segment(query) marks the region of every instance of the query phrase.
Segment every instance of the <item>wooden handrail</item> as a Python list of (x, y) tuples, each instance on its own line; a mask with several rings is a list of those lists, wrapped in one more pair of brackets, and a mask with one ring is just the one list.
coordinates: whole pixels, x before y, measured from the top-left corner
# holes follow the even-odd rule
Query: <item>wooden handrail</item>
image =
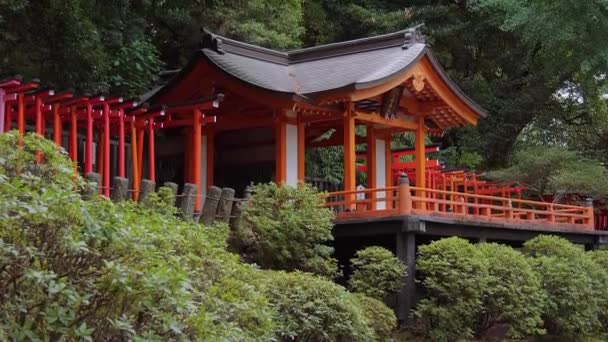
[[(466, 193), (420, 187), (410, 187), (406, 177), (398, 186), (382, 188), (372, 188), (357, 190), (332, 192), (327, 195), (325, 206), (336, 209), (343, 209), (344, 213), (339, 213), (337, 217), (344, 216), (352, 217), (357, 216), (380, 216), (383, 212), (389, 215), (408, 215), (413, 212), (446, 215), (470, 216), (474, 218), (511, 221), (526, 221), (545, 222), (549, 225), (554, 224), (567, 224), (571, 226), (580, 226), (586, 229), (592, 228), (594, 223), (593, 208), (588, 206), (579, 206), (493, 196)], [(372, 204), (386, 202), (386, 208), (378, 209)], [(371, 193), (386, 192), (386, 197), (371, 196)], [(364, 199), (354, 199), (358, 194), (365, 195)]]

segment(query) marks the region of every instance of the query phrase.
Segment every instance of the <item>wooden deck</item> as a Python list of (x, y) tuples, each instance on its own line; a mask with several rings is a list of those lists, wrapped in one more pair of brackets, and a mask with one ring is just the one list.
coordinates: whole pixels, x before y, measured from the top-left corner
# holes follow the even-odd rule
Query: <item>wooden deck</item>
[(411, 187), (405, 178), (399, 186), (393, 187), (333, 192), (328, 194), (325, 205), (336, 212), (336, 222), (347, 221), (355, 219), (374, 219), (403, 216), (428, 216), (464, 222), (504, 226), (523, 226), (540, 230), (594, 231), (594, 216), (592, 203), (588, 202), (585, 206), (579, 206), (501, 197), (481, 195), (450, 191)]

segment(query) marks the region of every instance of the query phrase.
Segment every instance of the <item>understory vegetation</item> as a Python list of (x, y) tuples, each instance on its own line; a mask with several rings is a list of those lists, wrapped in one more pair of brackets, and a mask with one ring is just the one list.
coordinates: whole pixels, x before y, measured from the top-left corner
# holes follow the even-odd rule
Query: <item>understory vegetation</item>
[(608, 271), (607, 267), (608, 251), (604, 250), (585, 252), (583, 248), (558, 237), (543, 235), (526, 242), (522, 251), (492, 243), (472, 244), (462, 238), (451, 238), (443, 239), (421, 247), (417, 266), (424, 291), (424, 298), (419, 302), (415, 312), (418, 333), (435, 341), (449, 341), (474, 338), (527, 338), (544, 335), (551, 339), (574, 340), (604, 336), (608, 331), (608, 322), (606, 314), (608, 307)]
[[(21, 138), (14, 132), (0, 135), (0, 340), (166, 341), (170, 340), (223, 341), (385, 341), (396, 326), (395, 316), (381, 301), (352, 293), (324, 277), (299, 271), (285, 258), (289, 271), (261, 270), (257, 265), (242, 262), (239, 255), (227, 251), (228, 227), (222, 224), (208, 227), (178, 218), (167, 191), (160, 191), (141, 205), (130, 201), (114, 203), (101, 197), (83, 201), (79, 193), (89, 185), (73, 173), (73, 166), (63, 150), (58, 151), (53, 143), (32, 135)], [(252, 206), (263, 203), (254, 195)], [(319, 209), (321, 218), (328, 214)], [(37, 163), (37, 154), (44, 157)]]

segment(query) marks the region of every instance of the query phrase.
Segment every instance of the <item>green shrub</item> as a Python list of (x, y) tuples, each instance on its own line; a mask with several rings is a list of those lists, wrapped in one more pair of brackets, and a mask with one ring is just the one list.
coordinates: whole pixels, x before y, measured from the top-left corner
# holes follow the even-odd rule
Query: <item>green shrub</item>
[(547, 294), (547, 302), (543, 316), (544, 324), (549, 334), (560, 336), (582, 336), (595, 334), (600, 328), (599, 315), (606, 309), (601, 307), (602, 301), (597, 282), (597, 275), (602, 274), (602, 270), (583, 249), (570, 243), (565, 239), (553, 236), (538, 236), (524, 244), (524, 252), (532, 258), (531, 262), (535, 270), (540, 277), (544, 288)]
[(402, 283), (402, 279), (405, 274), (405, 265), (392, 254), (392, 252), (384, 248), (376, 246), (372, 246), (356, 252), (355, 256), (350, 260), (353, 271), (348, 283), (351, 291), (363, 294), (370, 297), (382, 300), (386, 294), (393, 293), (399, 290)]
[[(228, 232), (226, 225), (208, 228), (167, 215), (172, 209), (163, 204), (162, 196), (154, 195), (145, 207), (129, 202), (113, 203), (101, 197), (84, 202), (76, 191), (84, 184), (80, 178), (75, 179), (70, 160), (51, 143), (31, 135), (25, 136), (22, 149), (15, 132), (0, 135), (0, 290), (0, 340), (244, 340), (270, 340), (275, 336), (274, 313), (265, 296), (250, 285), (258, 276), (258, 270), (240, 263), (237, 256), (225, 251), (224, 247)], [(35, 163), (35, 151), (43, 151), (43, 163)]]
[(507, 324), (510, 328), (509, 335), (516, 338), (545, 333), (542, 329), (542, 321), (541, 317), (545, 302), (545, 295), (540, 280), (524, 255), (510, 247), (496, 244), (482, 244), (478, 247), (487, 261), (488, 273), (488, 278), (484, 292), (482, 308), (476, 335), (482, 335), (489, 329), (499, 324)]
[(368, 325), (373, 329), (375, 336), (375, 341), (382, 342), (390, 340), (393, 330), (397, 328), (397, 320), (393, 310), (387, 307), (385, 303), (377, 299), (371, 298), (359, 293), (353, 295), (354, 299), (361, 310), (362, 310)]
[(333, 249), (325, 244), (334, 239), (331, 232), (332, 228), (333, 211), (324, 207), (324, 195), (311, 186), (306, 185), (296, 188), (289, 186), (278, 187), (274, 182), (269, 184), (259, 184), (252, 187), (252, 197), (250, 202), (243, 212), (240, 227), (234, 232), (231, 239), (233, 247), (247, 259), (252, 260), (263, 268), (292, 271), (299, 270), (332, 277), (337, 273), (337, 261), (331, 257)]
[(298, 272), (287, 273), (282, 271), (267, 271), (261, 286), (266, 294), (277, 313), (276, 318), (278, 326), (278, 337), (284, 340), (309, 341), (369, 341), (374, 339), (374, 331), (369, 327), (364, 313), (353, 296), (342, 287), (326, 279), (314, 275)]
[(481, 252), (473, 245), (463, 239), (454, 237), (439, 240), (419, 248), (417, 267), (421, 277), (421, 282), (425, 289), (425, 298), (419, 301), (414, 314), (418, 319), (418, 328), (427, 336), (436, 341), (446, 341), (472, 337), (474, 333), (482, 308), (484, 292), (488, 282), (488, 270), (487, 263)]

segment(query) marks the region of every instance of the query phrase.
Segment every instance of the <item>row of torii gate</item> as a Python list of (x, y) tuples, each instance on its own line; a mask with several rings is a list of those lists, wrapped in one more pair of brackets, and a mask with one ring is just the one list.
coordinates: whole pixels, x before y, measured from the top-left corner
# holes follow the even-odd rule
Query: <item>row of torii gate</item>
[[(193, 148), (190, 152), (192, 175), (187, 181), (197, 185), (198, 190), (201, 184), (201, 129), (204, 124), (215, 121), (215, 116), (205, 116), (204, 112), (218, 107), (220, 97), (211, 98), (200, 101), (173, 106), (153, 107), (120, 97), (97, 95), (76, 95), (73, 91), (56, 92), (52, 89), (42, 88), (37, 80), (25, 82), (19, 77), (0, 81), (0, 133), (16, 128), (22, 136), (27, 131), (33, 131), (39, 135), (51, 138), (59, 148), (63, 146), (63, 128), (68, 127), (68, 152), (76, 173), (80, 168), (85, 175), (94, 171), (100, 174), (101, 178), (100, 190), (102, 195), (109, 197), (111, 188), (110, 150), (112, 137), (118, 140), (117, 173), (118, 177), (126, 177), (126, 162), (125, 138), (130, 138), (131, 151), (132, 195), (134, 200), (138, 199), (141, 180), (143, 176), (144, 138), (147, 137), (147, 159), (148, 165), (147, 179), (155, 181), (155, 130), (173, 127), (187, 127), (192, 137)], [(84, 130), (84, 165), (78, 165), (78, 137)], [(196, 198), (196, 211), (201, 208), (200, 192)], [(97, 145), (97, 162), (94, 161), (94, 145)]]

